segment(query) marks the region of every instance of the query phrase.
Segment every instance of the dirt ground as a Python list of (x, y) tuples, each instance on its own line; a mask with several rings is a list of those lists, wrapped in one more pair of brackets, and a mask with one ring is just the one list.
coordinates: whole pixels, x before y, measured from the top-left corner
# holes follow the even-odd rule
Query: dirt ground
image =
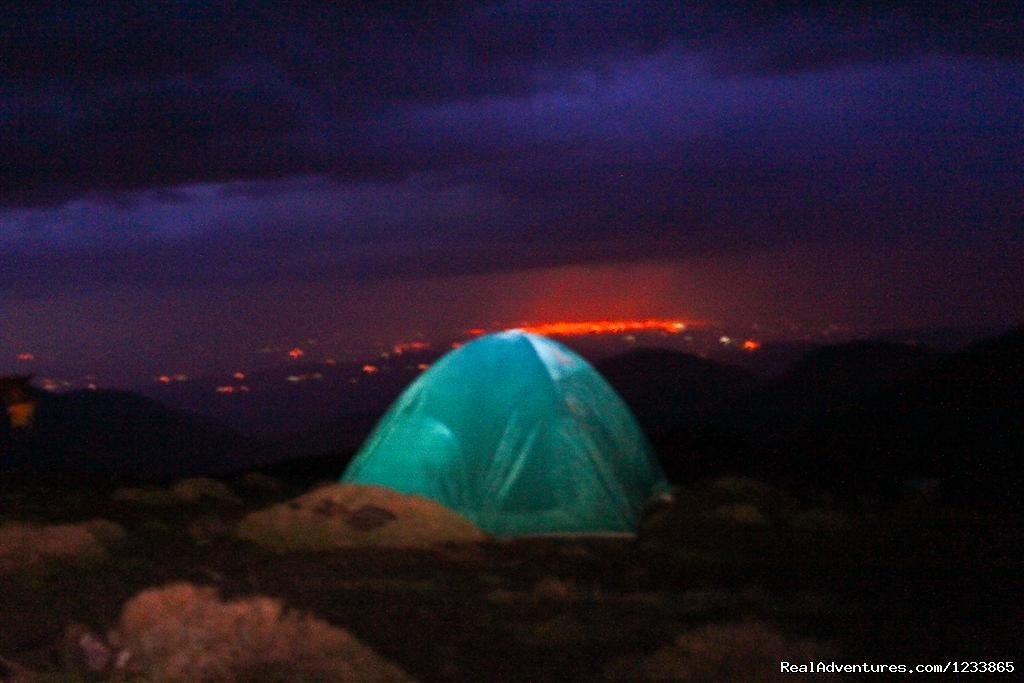
[[(303, 492), (276, 482), (226, 481), (231, 491), (176, 498), (169, 488), (129, 492), (5, 481), (0, 489), (0, 523), (57, 524), (105, 518), (125, 531), (103, 538), (105, 553), (81, 558), (54, 558), (0, 571), (0, 678), (33, 671), (38, 680), (89, 680), (98, 676), (77, 664), (66, 637), (70, 624), (102, 634), (115, 627), (125, 603), (142, 590), (182, 581), (216, 588), (226, 600), (266, 595), (341, 628), (420, 681), (700, 680), (794, 680), (808, 677), (779, 674), (780, 660), (919, 664), (951, 661), (1011, 661), (1021, 650), (1020, 516), (1004, 510), (965, 511), (922, 499), (883, 509), (867, 501), (841, 509), (822, 499), (798, 498), (754, 481), (721, 479), (680, 489), (675, 501), (650, 513), (637, 538), (544, 538), (488, 541), (411, 550), (373, 548), (273, 553), (236, 537), (233, 530), (244, 514)], [(284, 666), (266, 679), (295, 680)]]

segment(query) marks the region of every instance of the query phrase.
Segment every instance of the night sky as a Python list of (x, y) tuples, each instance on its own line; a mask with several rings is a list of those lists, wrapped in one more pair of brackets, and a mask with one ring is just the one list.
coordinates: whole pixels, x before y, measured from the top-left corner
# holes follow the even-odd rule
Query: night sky
[(1012, 325), (1024, 316), (1024, 21), (1019, 3), (908, 3), (905, 10), (874, 2), (621, 2), (374, 3), (360, 10), (346, 4), (146, 2), (4, 2), (0, 10), (0, 372), (18, 369), (14, 354), (30, 350), (40, 359), (129, 374), (202, 357), (220, 363), (242, 342), (255, 346), (330, 337), (356, 348), (419, 334), (434, 335), (482, 323), (663, 315), (766, 327), (839, 325), (856, 335), (887, 328), (947, 325)]

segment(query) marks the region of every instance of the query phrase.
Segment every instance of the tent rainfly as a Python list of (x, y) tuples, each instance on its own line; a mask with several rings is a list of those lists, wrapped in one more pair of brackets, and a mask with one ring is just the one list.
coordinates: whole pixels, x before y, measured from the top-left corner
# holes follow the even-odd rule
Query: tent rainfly
[(651, 496), (668, 488), (646, 438), (626, 405), (594, 368), (571, 350), (548, 338), (513, 330), (481, 337), (444, 356), (405, 390), (374, 430), (342, 476), (344, 482), (379, 485), (432, 499), (463, 515), (484, 530), (498, 535), (635, 531), (644, 507)]

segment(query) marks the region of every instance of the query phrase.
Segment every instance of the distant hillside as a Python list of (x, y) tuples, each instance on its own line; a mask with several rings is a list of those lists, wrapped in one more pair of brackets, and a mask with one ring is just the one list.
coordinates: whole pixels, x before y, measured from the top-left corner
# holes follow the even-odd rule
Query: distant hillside
[(1022, 483), (1021, 455), (1024, 447), (1024, 330), (1019, 329), (945, 355), (916, 345), (879, 341), (859, 342), (813, 348), (775, 380), (761, 380), (736, 368), (675, 352), (642, 350), (611, 359), (599, 367), (635, 411), (653, 441), (668, 475), (679, 482), (715, 474), (732, 473), (800, 481), (844, 495), (900, 496), (928, 479), (941, 480), (940, 488), (953, 499), (974, 500), (1017, 496)]
[(802, 436), (798, 450), (806, 451), (815, 443), (820, 450), (818, 465), (855, 486), (874, 485), (915, 477), (939, 477), (952, 495), (967, 498), (990, 497), (1016, 497), (1020, 492), (1024, 447), (1024, 329), (1017, 330), (972, 345), (960, 352), (941, 357), (875, 398), (827, 421)]
[(208, 419), (167, 408), (158, 402), (130, 392), (108, 391), (79, 391), (63, 394), (42, 394), (34, 426), (29, 432), (16, 435), (0, 465), (21, 470), (78, 472), (94, 474), (111, 474), (144, 478), (215, 472), (248, 465), (247, 444), (239, 434)]
[(874, 401), (880, 392), (899, 383), (936, 361), (938, 354), (919, 346), (879, 341), (859, 341), (818, 347), (807, 352), (778, 378), (765, 384), (742, 401), (732, 406), (726, 421), (735, 427), (773, 436), (781, 435), (814, 421), (849, 410), (862, 403)]
[(597, 368), (625, 400), (648, 432), (656, 433), (703, 421), (722, 410), (732, 402), (742, 398), (759, 386), (760, 382), (753, 374), (745, 370), (676, 351), (657, 349), (639, 349), (612, 358), (598, 364)]

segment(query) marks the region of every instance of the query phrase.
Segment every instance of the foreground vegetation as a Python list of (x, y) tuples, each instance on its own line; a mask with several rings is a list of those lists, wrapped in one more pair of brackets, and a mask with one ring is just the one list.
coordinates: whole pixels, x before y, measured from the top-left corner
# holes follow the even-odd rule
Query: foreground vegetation
[[(718, 478), (684, 488), (649, 514), (638, 538), (548, 538), (425, 543), (421, 534), (405, 547), (262, 544), (252, 513), (279, 508), (316, 487), (312, 481), (288, 483), (258, 474), (216, 482), (204, 479), (127, 489), (5, 480), (0, 488), (0, 680), (168, 679), (205, 676), (226, 680), (572, 680), (781, 680), (779, 661), (895, 662), (908, 664), (962, 660), (1004, 661), (1020, 650), (1019, 516), (1000, 508), (978, 512), (951, 507), (918, 494), (882, 508), (868, 500), (839, 507), (825, 497), (795, 496), (750, 479)], [(184, 654), (191, 667), (203, 661), (210, 669), (179, 669)]]

